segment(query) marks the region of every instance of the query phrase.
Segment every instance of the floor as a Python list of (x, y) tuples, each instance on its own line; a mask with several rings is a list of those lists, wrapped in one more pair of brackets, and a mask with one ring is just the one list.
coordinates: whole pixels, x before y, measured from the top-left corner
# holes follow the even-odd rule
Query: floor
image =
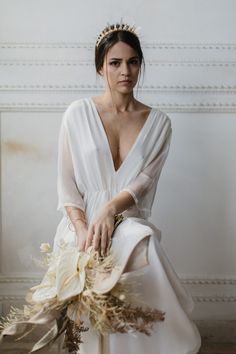
[(209, 344), (204, 344), (204, 346), (199, 353), (200, 354), (235, 354), (236, 352), (236, 344), (232, 343), (211, 343)]
[[(204, 342), (203, 347), (199, 353), (200, 354), (236, 354), (236, 344), (232, 343), (211, 343), (209, 344), (205, 343)], [(20, 345), (16, 346), (18, 347), (17, 349), (15, 345), (14, 348), (10, 345), (8, 345), (5, 350), (0, 353), (3, 354), (24, 354), (29, 353), (23, 349)], [(45, 351), (44, 354), (57, 354), (58, 352), (57, 347), (55, 346), (49, 351)], [(39, 354), (43, 354), (42, 352)]]
[(202, 340), (202, 346), (201, 350), (199, 354), (236, 354), (236, 321), (195, 321), (198, 327), (201, 334)]

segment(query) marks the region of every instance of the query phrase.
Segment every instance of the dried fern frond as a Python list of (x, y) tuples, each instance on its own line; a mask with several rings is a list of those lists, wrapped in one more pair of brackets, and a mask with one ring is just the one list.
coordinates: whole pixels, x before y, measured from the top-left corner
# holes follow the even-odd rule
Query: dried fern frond
[(32, 307), (29, 305), (25, 305), (22, 309), (11, 306), (10, 310), (7, 316), (3, 317), (0, 318), (0, 332), (3, 331), (3, 330), (16, 322), (24, 321), (25, 320), (29, 319), (32, 314)]
[(74, 353), (72, 352), (78, 353), (80, 344), (83, 343), (81, 333), (84, 332), (88, 331), (90, 329), (87, 327), (83, 326), (83, 322), (82, 322), (79, 324), (77, 324), (73, 321), (69, 319), (68, 320), (65, 332), (64, 348), (67, 348), (69, 352), (70, 353)]
[(147, 306), (145, 309), (140, 306), (133, 306), (115, 296), (110, 292), (106, 294), (98, 294), (91, 292), (85, 297), (81, 296), (81, 304), (83, 308), (87, 310), (91, 322), (94, 328), (101, 333), (128, 333), (136, 331), (150, 335), (150, 330), (152, 329), (154, 322), (160, 321), (164, 321), (164, 317), (165, 313), (156, 309), (151, 309)]

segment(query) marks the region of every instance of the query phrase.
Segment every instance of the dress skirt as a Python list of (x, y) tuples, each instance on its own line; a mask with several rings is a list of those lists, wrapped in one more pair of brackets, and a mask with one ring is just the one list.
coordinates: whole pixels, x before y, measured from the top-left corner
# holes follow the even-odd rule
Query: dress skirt
[[(123, 334), (110, 334), (104, 338), (90, 328), (88, 332), (83, 333), (82, 339), (84, 343), (80, 345), (80, 354), (175, 354), (197, 354), (201, 345), (201, 338), (198, 330), (195, 324), (190, 317), (194, 307), (193, 299), (181, 282), (161, 245), (161, 232), (150, 222), (144, 219), (133, 217), (129, 217), (119, 225), (114, 233), (114, 250), (120, 248), (119, 253), (128, 246), (138, 234), (146, 233), (149, 237), (147, 258), (148, 264), (136, 270), (124, 273), (122, 276), (129, 282), (138, 278), (138, 286), (137, 290), (142, 300), (147, 306), (158, 309), (165, 312), (165, 320), (154, 324), (151, 337), (141, 333)], [(56, 251), (57, 245), (62, 236), (65, 242), (74, 242), (75, 234), (68, 229), (66, 218), (59, 224), (54, 244), (54, 248)]]

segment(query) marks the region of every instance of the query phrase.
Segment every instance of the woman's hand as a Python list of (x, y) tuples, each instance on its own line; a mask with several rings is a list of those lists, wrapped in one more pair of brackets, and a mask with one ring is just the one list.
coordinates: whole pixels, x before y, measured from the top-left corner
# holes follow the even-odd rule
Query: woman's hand
[(111, 209), (106, 206), (99, 210), (91, 224), (89, 225), (86, 243), (85, 246), (85, 250), (92, 245), (94, 250), (98, 250), (101, 256), (105, 256), (107, 253), (111, 245), (111, 238), (114, 228), (114, 214)]

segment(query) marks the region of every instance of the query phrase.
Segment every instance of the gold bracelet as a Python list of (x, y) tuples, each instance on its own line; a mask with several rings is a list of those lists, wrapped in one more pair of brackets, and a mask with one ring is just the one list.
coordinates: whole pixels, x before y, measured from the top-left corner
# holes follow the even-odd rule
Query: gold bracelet
[[(68, 227), (70, 231), (75, 232), (75, 230), (74, 226), (72, 222), (74, 222), (78, 220), (82, 220), (86, 225), (87, 227), (87, 221), (81, 218), (78, 218), (72, 221), (71, 219), (69, 223), (68, 222)], [(71, 229), (71, 226), (73, 226), (73, 229)]]
[(70, 221), (73, 222), (77, 222), (75, 221), (80, 220), (83, 221), (86, 225), (87, 223), (86, 219), (81, 218), (77, 218), (73, 220)]
[(85, 218), (84, 212), (80, 212), (76, 209), (71, 209), (73, 210), (68, 211), (68, 215), (69, 217), (73, 217), (74, 213), (76, 218), (77, 216), (80, 218)]

